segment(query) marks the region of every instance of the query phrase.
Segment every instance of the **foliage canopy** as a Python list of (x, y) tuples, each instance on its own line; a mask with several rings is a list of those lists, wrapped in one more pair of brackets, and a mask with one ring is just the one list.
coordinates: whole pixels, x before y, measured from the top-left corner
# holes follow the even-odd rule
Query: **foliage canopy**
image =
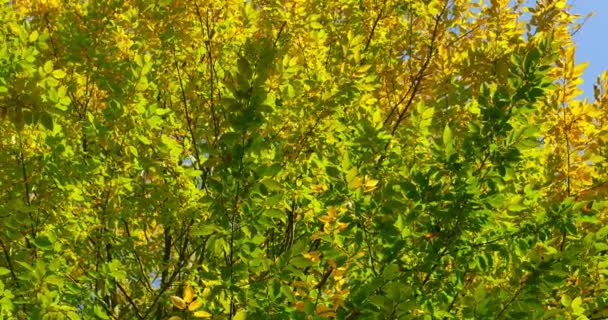
[(576, 65), (572, 35), (581, 27), (566, 0), (539, 0), (530, 7), (522, 1), (400, 0), (161, 0), (155, 1), (3, 0), (0, 13), (0, 319), (288, 319), (449, 319), (597, 319), (608, 316), (607, 193), (608, 73), (599, 76), (593, 101), (578, 99), (584, 64)]

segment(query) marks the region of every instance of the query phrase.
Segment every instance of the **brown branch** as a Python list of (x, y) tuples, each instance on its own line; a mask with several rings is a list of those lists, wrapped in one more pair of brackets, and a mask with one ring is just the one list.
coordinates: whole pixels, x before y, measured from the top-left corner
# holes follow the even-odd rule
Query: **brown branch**
[(2, 247), (5, 258), (6, 259), (8, 268), (15, 283), (17, 288), (20, 288), (19, 282), (14, 271), (14, 269), (10, 255), (3, 241), (0, 238), (0, 246)]
[(322, 288), (325, 284), (334, 270), (333, 267), (330, 266), (324, 274), (319, 283), (314, 287), (320, 290), (322, 289)]
[[(434, 26), (427, 56), (423, 64), (417, 73), (414, 80), (414, 84), (408, 88), (407, 92), (391, 110), (383, 122), (383, 126), (387, 125), (392, 116), (400, 105), (407, 99), (407, 101), (403, 109), (399, 114), (396, 122), (391, 130), (391, 136), (394, 136), (395, 133), (400, 124), (404, 119), (407, 112), (411, 106), (421, 84), (425, 73), (436, 50), (435, 46), (439, 27), (441, 20), (441, 16), (443, 16), (448, 4), (447, 0), (442, 10), (435, 18), (435, 24)], [(386, 156), (386, 151), (390, 145), (392, 140), (389, 140), (385, 145), (383, 154), (380, 157), (375, 168), (379, 168)]]
[(521, 282), (520, 281), (520, 285), (517, 289), (513, 295), (509, 300), (502, 308), (499, 312), (496, 317), (496, 319), (500, 319), (502, 316), (519, 295), (520, 295), (524, 288), (528, 280), (529, 275), (525, 275)]
[(372, 27), (372, 29), (366, 41), (366, 44), (364, 49), (363, 52), (367, 51), (370, 45), (377, 26), (384, 12), (384, 10), (386, 6), (386, 0), (384, 0), (382, 7), (380, 11), (374, 21)]
[[(278, 42), (278, 41), (287, 23), (287, 21), (284, 21), (281, 26), (273, 44), (276, 49)], [(295, 6), (295, 3), (294, 4)]]
[(440, 253), (438, 258), (436, 262), (434, 263), (429, 271), (425, 277), (421, 285), (421, 289), (423, 289), (427, 283), (429, 281), (432, 274), (438, 266), (440, 262), (440, 261), (446, 254), (448, 250), (448, 246), (446, 246)]
[(148, 315), (150, 314), (157, 304), (162, 295), (164, 294), (173, 282), (175, 278), (181, 269), (182, 265), (178, 265), (178, 266), (171, 275), (169, 279), (160, 288), (158, 293), (154, 299), (151, 305), (143, 315), (142, 319), (148, 319)]
[[(31, 207), (31, 203), (29, 193), (30, 193), (29, 180), (27, 173), (25, 162), (24, 150), (23, 141), (20, 133), (19, 136), (19, 159), (20, 163), (23, 182), (24, 190), (24, 201), (27, 207)], [(36, 239), (36, 228), (34, 224), (34, 218), (31, 212), (28, 211), (28, 215), (31, 220), (30, 230), (32, 239)], [(33, 248), (28, 238), (26, 236), (25, 240), (28, 248)], [(37, 256), (36, 250), (34, 248), (33, 253), (33, 257), (36, 258)]]
[(118, 281), (116, 281), (116, 284), (119, 289), (123, 294), (131, 306), (134, 308), (135, 312), (136, 315), (138, 319), (144, 319), (141, 315), (139, 310), (138, 308), (132, 299), (127, 293), (126, 291)]
[(214, 34), (213, 30), (211, 30), (209, 22), (209, 12), (207, 9), (207, 14), (204, 25), (201, 13), (199, 8), (198, 1), (194, 1), (195, 6), (196, 14), (198, 18), (201, 31), (206, 29), (207, 33), (207, 39), (205, 43), (207, 51), (207, 58), (209, 61), (208, 67), (209, 66), (210, 77), (209, 81), (210, 87), (210, 96), (209, 101), (213, 125), (214, 135), (214, 139), (212, 143), (213, 145), (219, 138), (219, 121), (216, 114), (214, 98), (215, 86), (215, 81), (214, 74), (215, 76), (214, 60), (212, 54), (211, 47), (212, 39)]
[(179, 65), (177, 60), (175, 46), (173, 46), (172, 49), (176, 69), (178, 76), (180, 86), (182, 102), (184, 107), (185, 114), (187, 125), (191, 138), (191, 144), (193, 147), (196, 159), (195, 167), (200, 170), (200, 158), (197, 145), (198, 145), (193, 129), (192, 123), (188, 109), (187, 99), (184, 88)]
[[(142, 280), (146, 278), (146, 274), (144, 271), (143, 264), (136, 249), (134, 245), (132, 251), (137, 261), (140, 275), (138, 282), (142, 283), (148, 292), (152, 292), (152, 289), (148, 281), (144, 281)], [(131, 233), (127, 222), (125, 219), (121, 219), (125, 228), (125, 230), (127, 237), (131, 238)], [(144, 229), (144, 234), (146, 238), (148, 242), (149, 240)]]
[[(118, 319), (110, 309), (105, 303), (99, 303), (106, 312), (106, 315), (108, 315), (113, 319)], [(102, 302), (104, 301), (99, 299), (96, 301), (100, 301)]]

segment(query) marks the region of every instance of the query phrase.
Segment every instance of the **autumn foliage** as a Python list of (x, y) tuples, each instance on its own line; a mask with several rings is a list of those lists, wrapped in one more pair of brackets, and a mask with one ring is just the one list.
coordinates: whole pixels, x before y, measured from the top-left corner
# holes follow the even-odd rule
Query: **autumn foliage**
[(0, 12), (0, 319), (444, 319), (600, 319), (608, 317), (608, 211), (606, 200), (608, 189), (608, 72), (599, 76), (591, 99), (581, 98), (581, 76), (586, 65), (576, 63), (573, 39), (582, 20), (565, 0), (514, 1), (422, 0), (119, 0), (2, 0)]

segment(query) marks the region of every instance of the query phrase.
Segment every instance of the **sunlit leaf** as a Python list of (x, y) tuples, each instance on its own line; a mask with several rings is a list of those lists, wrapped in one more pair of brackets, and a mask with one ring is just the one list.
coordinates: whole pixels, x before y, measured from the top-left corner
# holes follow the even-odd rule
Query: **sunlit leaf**
[(185, 309), (186, 307), (186, 303), (181, 297), (175, 296), (171, 296), (170, 300), (177, 308), (181, 309)]

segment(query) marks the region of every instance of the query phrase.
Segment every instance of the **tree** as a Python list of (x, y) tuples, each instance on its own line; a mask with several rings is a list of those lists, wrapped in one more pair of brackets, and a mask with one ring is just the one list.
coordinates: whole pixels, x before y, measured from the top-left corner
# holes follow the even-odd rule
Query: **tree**
[(0, 136), (0, 319), (153, 319), (336, 318), (345, 319), (526, 318), (593, 319), (607, 317), (608, 227), (606, 204), (607, 72), (599, 76), (593, 101), (577, 99), (584, 65), (576, 65), (572, 34), (581, 27), (566, 0), (539, 0), (530, 7), (523, 0), (327, 1), (300, 0), (144, 1), (4, 1), (0, 9), (0, 110), (2, 129)]

